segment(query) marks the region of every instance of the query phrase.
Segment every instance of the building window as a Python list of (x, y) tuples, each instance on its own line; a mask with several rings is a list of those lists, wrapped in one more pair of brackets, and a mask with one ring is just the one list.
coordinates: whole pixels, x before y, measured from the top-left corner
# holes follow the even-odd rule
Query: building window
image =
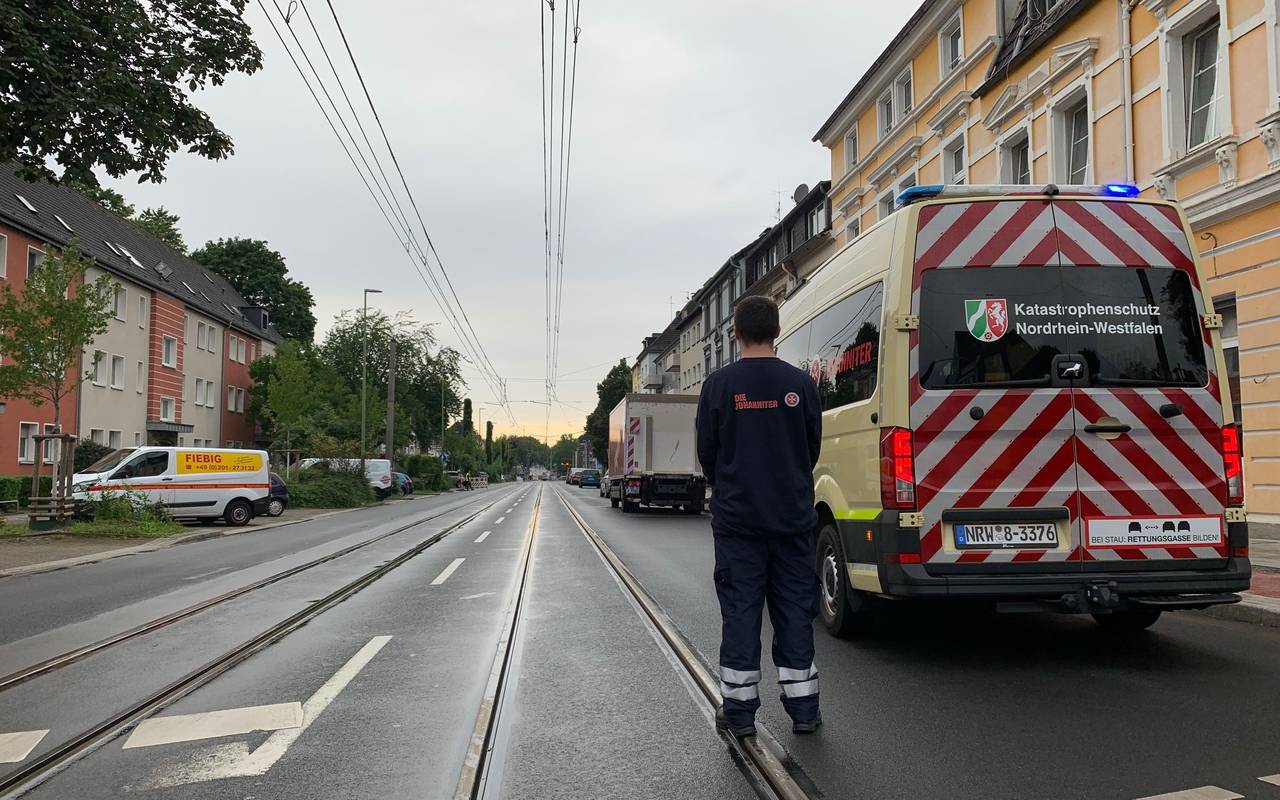
[(105, 386), (106, 364), (107, 354), (100, 351), (96, 351), (90, 372), (90, 378), (93, 385), (101, 387)]
[(912, 74), (909, 67), (895, 80), (894, 91), (895, 96), (896, 112), (899, 119), (906, 116), (911, 110), (913, 106), (913, 97)]
[(894, 125), (894, 111), (893, 96), (891, 91), (886, 91), (879, 99), (877, 103), (878, 119), (878, 126), (882, 137), (890, 131)]
[(92, 428), (90, 432), (90, 441), (99, 445), (105, 445), (106, 439), (105, 430), (103, 429)]
[(45, 252), (41, 249), (29, 246), (27, 257), (27, 276), (31, 275), (44, 261), (46, 257)]
[(1027, 185), (1031, 183), (1029, 140), (1024, 136), (1003, 148), (1003, 168), (1009, 184)]
[(226, 410), (229, 412), (235, 412), (236, 387), (228, 385), (227, 390)]
[(107, 446), (114, 450), (122, 448), (122, 432), (118, 430), (112, 430), (108, 432)]
[(905, 177), (898, 185), (898, 191), (899, 193), (907, 189), (917, 185), (917, 179), (915, 173), (911, 173)]
[(846, 244), (853, 241), (860, 233), (860, 217), (853, 211), (854, 215), (846, 224), (844, 230)]
[(1076, 185), (1084, 184), (1088, 182), (1090, 138), (1087, 98), (1081, 94), (1078, 99), (1064, 104), (1062, 110), (1054, 114), (1054, 133), (1060, 143), (1056, 147), (1059, 179), (1062, 183)]
[(138, 328), (145, 328), (147, 319), (147, 297), (144, 295), (139, 297), (138, 310)]
[[(46, 439), (43, 443), (43, 460), (45, 464), (51, 464), (56, 463), (60, 452), (60, 442), (52, 439)], [(45, 435), (51, 435), (57, 432), (56, 426), (47, 422), (43, 427)]]
[(1236, 299), (1234, 295), (1221, 298), (1214, 298), (1214, 308), (1222, 317), (1221, 342), (1229, 386), (1231, 404), (1233, 409), (1234, 420), (1238, 423), (1242, 423), (1242, 413), (1240, 375), (1240, 358)]
[(197, 322), (197, 329), (196, 346), (198, 350), (203, 350), (207, 349), (208, 331), (208, 327), (202, 322)]
[(19, 422), (18, 462), (28, 464), (33, 463), (35, 458), (36, 446), (34, 437), (37, 433), (38, 427), (37, 423)]
[(111, 387), (122, 391), (125, 387), (124, 382), (125, 360), (124, 356), (114, 355), (111, 358)]
[(855, 127), (845, 136), (845, 152), (846, 170), (851, 169), (858, 163), (858, 135), (855, 121)]
[(142, 446), (142, 436), (141, 432), (134, 432), (134, 446)]
[(167, 335), (163, 337), (162, 350), (162, 366), (176, 369), (177, 347), (177, 342), (176, 338)]
[(194, 386), (194, 404), (197, 406), (204, 406), (207, 393), (206, 382), (201, 378), (196, 378)]
[(1051, 11), (1063, 3), (1065, 0), (1029, 0), (1029, 16), (1034, 22), (1043, 19)]
[(965, 184), (967, 175), (966, 169), (965, 146), (963, 135), (957, 137), (950, 143), (944, 147), (943, 156), (943, 166), (945, 182), (949, 184)]
[(145, 382), (145, 365), (143, 361), (137, 361), (136, 370), (137, 374), (136, 385), (136, 389), (137, 393), (142, 394), (144, 390)]
[(174, 422), (176, 413), (176, 402), (174, 398), (168, 397), (162, 397), (160, 400), (160, 417), (161, 421), (170, 422)]
[(1185, 36), (1183, 42), (1184, 101), (1187, 138), (1186, 149), (1193, 148), (1213, 138), (1218, 49), (1219, 21), (1217, 17)]
[(891, 191), (881, 196), (878, 202), (878, 219), (884, 219), (894, 212), (895, 200), (893, 192)]
[(116, 319), (122, 321), (127, 321), (127, 290), (121, 286), (116, 286), (114, 294), (114, 314)]
[(958, 13), (940, 32), (940, 54), (943, 76), (950, 73), (962, 62), (964, 55), (962, 36), (962, 26), (960, 17)]
[(825, 203), (809, 212), (807, 219), (807, 233), (809, 237), (816, 236), (827, 228), (827, 213)]

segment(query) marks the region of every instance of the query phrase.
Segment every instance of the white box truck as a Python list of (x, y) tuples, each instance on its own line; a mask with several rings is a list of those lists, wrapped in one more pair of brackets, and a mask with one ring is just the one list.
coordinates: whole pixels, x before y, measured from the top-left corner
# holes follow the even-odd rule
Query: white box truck
[(691, 514), (702, 513), (705, 501), (706, 481), (697, 458), (695, 420), (698, 397), (693, 395), (627, 394), (612, 411), (609, 421), (607, 492), (613, 507), (621, 507), (624, 513), (635, 512), (641, 505), (680, 508)]

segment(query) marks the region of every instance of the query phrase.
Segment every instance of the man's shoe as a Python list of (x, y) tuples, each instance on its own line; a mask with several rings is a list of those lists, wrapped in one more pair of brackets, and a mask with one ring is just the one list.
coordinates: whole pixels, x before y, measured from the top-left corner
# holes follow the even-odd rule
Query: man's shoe
[(723, 707), (718, 707), (716, 714), (716, 726), (718, 730), (730, 732), (735, 737), (739, 739), (756, 735), (756, 728), (753, 722), (743, 725), (735, 725), (727, 716)]
[(814, 719), (803, 721), (793, 721), (793, 725), (792, 729), (794, 734), (803, 735), (814, 734), (822, 724), (822, 718), (820, 712)]

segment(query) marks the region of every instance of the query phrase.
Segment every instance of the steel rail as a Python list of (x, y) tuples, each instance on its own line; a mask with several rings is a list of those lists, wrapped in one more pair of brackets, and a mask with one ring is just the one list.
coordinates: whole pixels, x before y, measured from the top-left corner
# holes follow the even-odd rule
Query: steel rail
[[(700, 692), (708, 710), (713, 714), (720, 704), (719, 684), (692, 645), (635, 576), (558, 489), (557, 494), (571, 517), (587, 539), (592, 543), (606, 565), (627, 591)], [(739, 739), (726, 732), (722, 733), (741, 765), (781, 800), (809, 800), (821, 796), (816, 788), (763, 725), (757, 721), (757, 735)]]
[(324, 597), (152, 694), (60, 744), (21, 768), (0, 778), (0, 799), (16, 798), (66, 767), (72, 762), (122, 733), (130, 727), (198, 689), (350, 597), (472, 521), (500, 501), (495, 499), (465, 518), (432, 535), (394, 558), (354, 579)]
[(119, 644), (155, 631), (227, 602), (344, 556), (470, 505), (469, 501), (463, 502), (336, 551), (162, 616), (91, 643), (76, 648), (0, 677), (0, 693), (18, 684), (43, 675)]

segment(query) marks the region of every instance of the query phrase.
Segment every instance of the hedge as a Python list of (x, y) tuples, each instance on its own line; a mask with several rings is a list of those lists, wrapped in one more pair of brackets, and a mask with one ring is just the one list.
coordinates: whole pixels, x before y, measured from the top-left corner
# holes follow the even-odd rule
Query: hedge
[[(19, 507), (26, 507), (29, 503), (29, 499), (31, 495), (31, 475), (25, 476), (0, 476), (0, 501), (9, 501), (18, 500)], [(49, 496), (52, 491), (52, 476), (45, 475), (40, 478), (40, 491), (39, 496)]]
[(329, 472), (321, 470), (302, 470), (289, 484), (289, 504), (294, 507), (311, 508), (348, 508), (361, 506), (373, 502), (374, 498), (367, 480), (364, 476), (345, 472)]

